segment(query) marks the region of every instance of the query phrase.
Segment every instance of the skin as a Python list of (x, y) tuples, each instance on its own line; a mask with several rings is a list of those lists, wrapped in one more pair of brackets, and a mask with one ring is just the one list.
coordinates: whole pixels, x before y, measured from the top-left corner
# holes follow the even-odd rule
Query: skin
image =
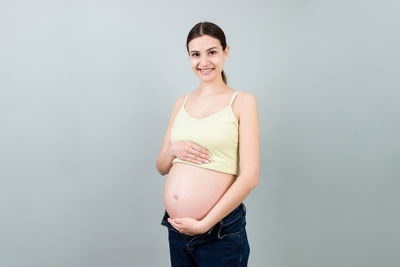
[[(257, 102), (255, 96), (247, 92), (240, 91), (231, 107), (239, 123), (239, 139), (240, 173), (238, 177), (220, 173), (190, 165), (194, 172), (208, 171), (207, 177), (213, 179), (212, 175), (217, 175), (221, 182), (219, 191), (213, 194), (214, 199), (209, 200), (208, 209), (200, 214), (193, 214), (182, 212), (183, 216), (171, 216), (168, 220), (171, 225), (183, 234), (192, 235), (204, 233), (238, 206), (258, 183), (259, 169), (259, 124), (257, 110)], [(234, 90), (224, 83), (221, 76), (224, 64), (228, 57), (229, 47), (223, 50), (219, 40), (210, 36), (204, 35), (190, 41), (188, 52), (192, 69), (195, 74), (200, 80), (200, 86), (190, 94), (191, 98), (190, 109), (187, 109), (188, 113), (197, 118), (207, 117), (220, 109), (211, 108), (217, 103), (221, 103), (221, 95), (231, 94)], [(170, 121), (161, 151), (156, 163), (158, 169), (161, 174), (165, 174), (179, 165), (189, 165), (183, 163), (171, 164), (172, 160), (178, 155), (197, 163), (202, 161), (211, 159), (206, 150), (188, 141), (171, 144), (168, 140), (174, 118), (183, 102), (183, 95), (176, 102), (171, 115)], [(211, 69), (211, 72), (203, 73), (200, 69)], [(211, 101), (215, 102), (207, 105)]]

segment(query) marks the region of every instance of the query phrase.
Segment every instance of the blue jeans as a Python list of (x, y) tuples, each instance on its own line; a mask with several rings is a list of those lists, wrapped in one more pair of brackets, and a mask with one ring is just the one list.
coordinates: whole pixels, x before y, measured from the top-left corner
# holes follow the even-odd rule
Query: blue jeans
[(246, 222), (245, 216), (246, 212), (245, 204), (241, 203), (238, 207), (211, 228), (205, 233), (192, 236), (180, 233), (166, 220), (170, 215), (165, 211), (161, 224), (168, 228), (168, 234), (171, 265), (173, 267), (195, 266), (202, 267), (211, 267), (215, 266), (222, 267), (238, 267), (247, 266), (250, 249), (245, 228)]

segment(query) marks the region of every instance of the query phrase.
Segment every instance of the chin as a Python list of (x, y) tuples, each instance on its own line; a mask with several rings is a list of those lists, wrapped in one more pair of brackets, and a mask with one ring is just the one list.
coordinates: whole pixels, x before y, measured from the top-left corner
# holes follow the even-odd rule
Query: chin
[(201, 81), (208, 82), (215, 80), (217, 77), (215, 77), (214, 75), (212, 76), (208, 77), (210, 76), (205, 77), (201, 76), (197, 76)]
[(203, 82), (211, 82), (215, 80), (214, 78), (212, 79), (201, 79), (201, 78), (199, 79)]

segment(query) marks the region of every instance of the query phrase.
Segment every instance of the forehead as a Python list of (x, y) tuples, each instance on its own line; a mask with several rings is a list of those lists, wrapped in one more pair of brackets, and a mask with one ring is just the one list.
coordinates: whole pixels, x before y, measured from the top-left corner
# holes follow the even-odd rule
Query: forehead
[(203, 36), (198, 37), (191, 40), (188, 45), (189, 51), (194, 50), (200, 51), (205, 50), (209, 49), (208, 48), (216, 46), (217, 48), (221, 47), (220, 41), (217, 39), (213, 37), (207, 35), (203, 35)]

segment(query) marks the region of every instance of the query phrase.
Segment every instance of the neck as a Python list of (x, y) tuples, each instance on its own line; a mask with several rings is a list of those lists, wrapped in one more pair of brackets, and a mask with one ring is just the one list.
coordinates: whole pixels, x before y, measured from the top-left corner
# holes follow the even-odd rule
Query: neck
[(215, 95), (221, 93), (227, 89), (228, 88), (229, 88), (223, 81), (221, 77), (220, 79), (216, 79), (212, 81), (206, 82), (202, 81), (198, 89), (200, 95)]

